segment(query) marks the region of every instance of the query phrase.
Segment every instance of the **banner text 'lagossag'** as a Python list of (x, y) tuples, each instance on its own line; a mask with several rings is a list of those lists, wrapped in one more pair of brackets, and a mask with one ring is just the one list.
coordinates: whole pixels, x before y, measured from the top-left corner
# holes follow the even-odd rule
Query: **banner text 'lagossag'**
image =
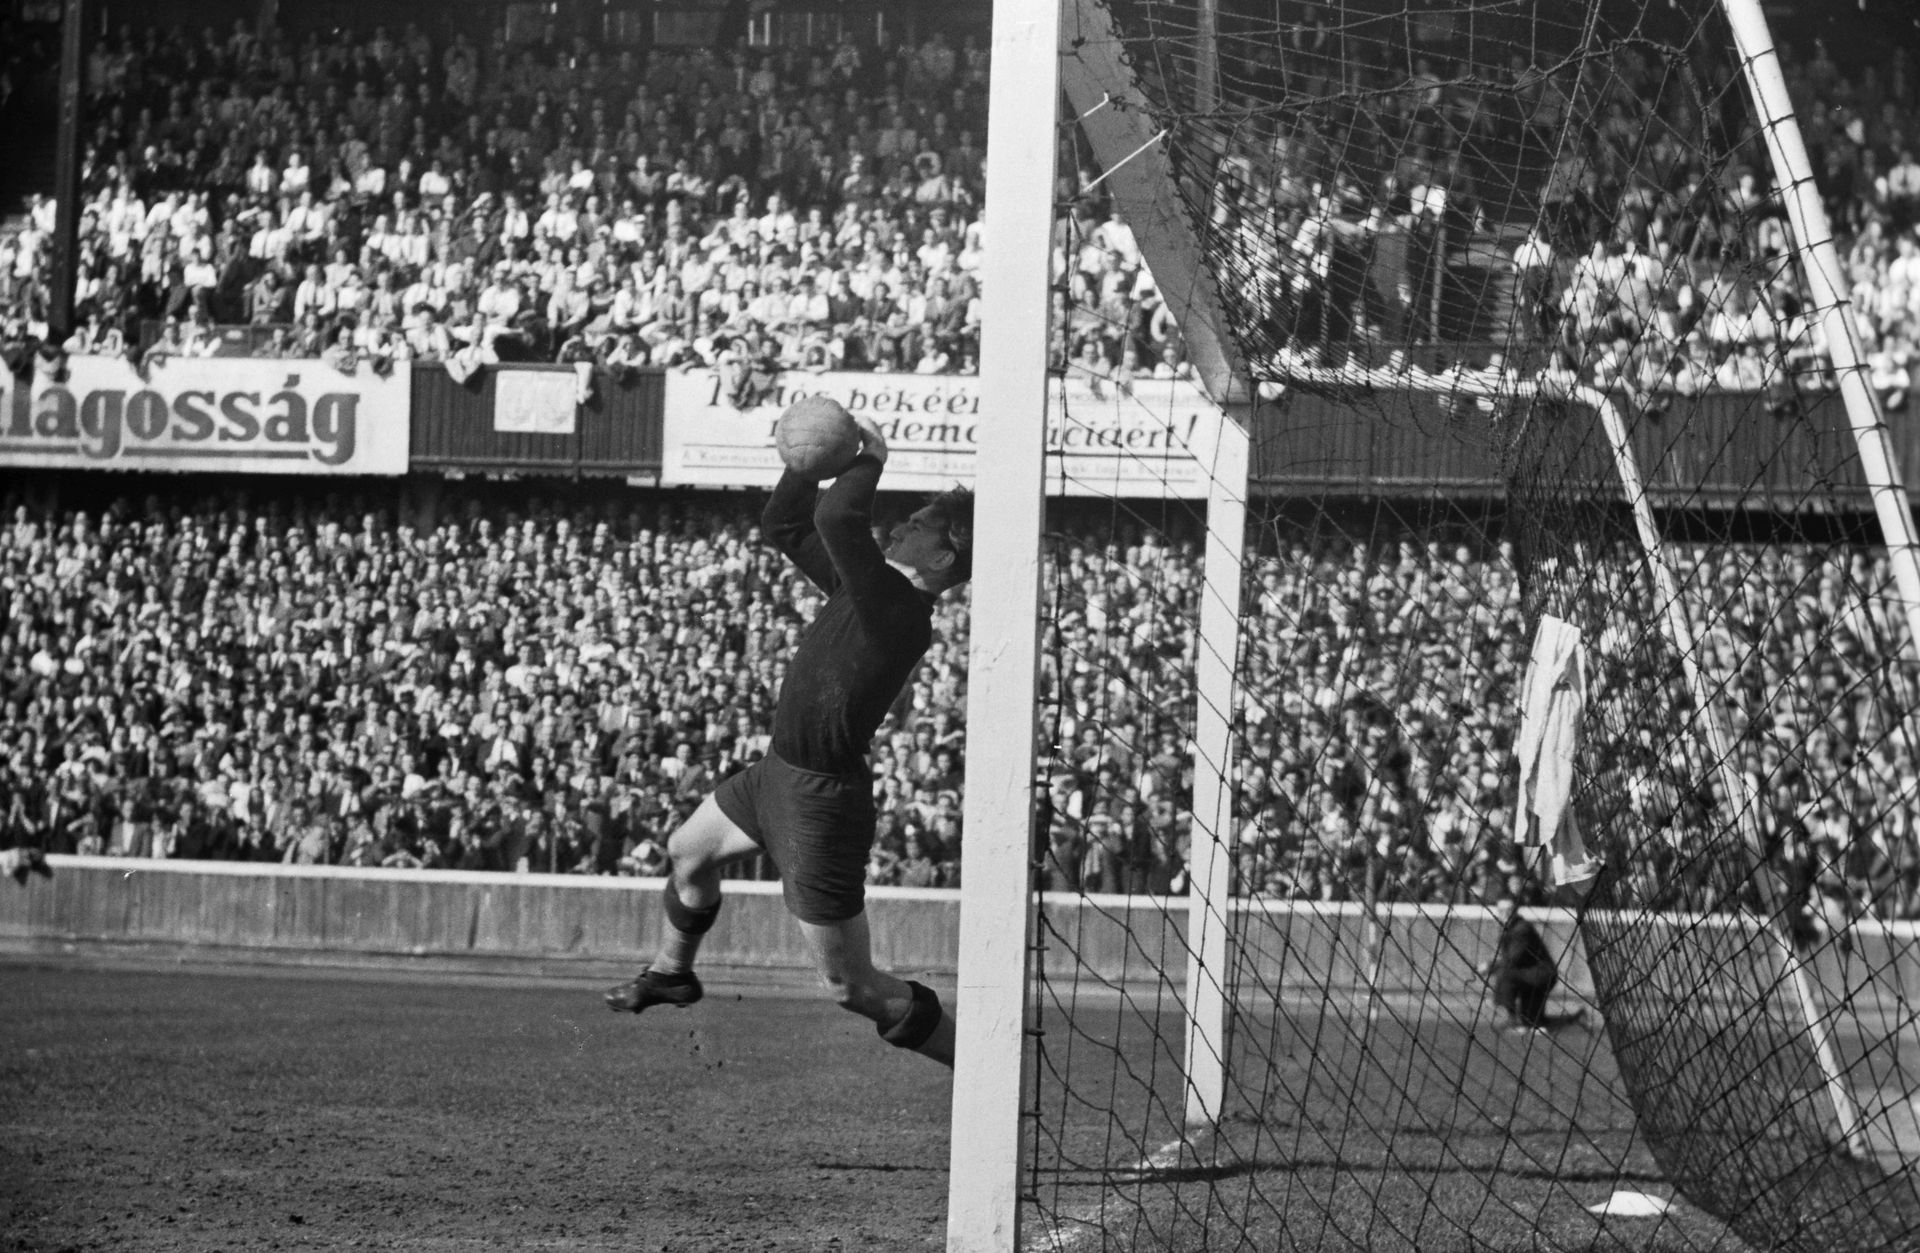
[(317, 360), (171, 359), (141, 374), (123, 359), (76, 356), (58, 381), (39, 371), (29, 386), (17, 377), (0, 378), (0, 465), (297, 474), (403, 475), (408, 469), (410, 382), (405, 372), (383, 378), (366, 369), (347, 375)]

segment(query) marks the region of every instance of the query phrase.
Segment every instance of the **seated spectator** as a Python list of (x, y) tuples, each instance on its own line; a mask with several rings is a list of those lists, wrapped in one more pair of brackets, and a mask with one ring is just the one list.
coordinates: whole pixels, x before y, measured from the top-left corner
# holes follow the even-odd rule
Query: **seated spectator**
[[(223, 53), (193, 47), (202, 69), (192, 86), (168, 77), (187, 48), (183, 35), (147, 34), (147, 76), (103, 80), (83, 235), (93, 272), (86, 297), (108, 325), (132, 336), (139, 287), (158, 289), (162, 314), (201, 308), (212, 321), (300, 327), (315, 313), (330, 344), (342, 318), (368, 324), (356, 302), (382, 291), (385, 270), (404, 322), (419, 299), (427, 270), (461, 261), (485, 276), (474, 287), (490, 318), (524, 330), (528, 349), (546, 357), (598, 352), (601, 337), (635, 323), (648, 330), (656, 361), (684, 358), (715, 295), (737, 291), (740, 268), (755, 267), (765, 292), (785, 273), (789, 292), (807, 294), (800, 316), (764, 323), (781, 346), (784, 366), (834, 364), (837, 317), (812, 306), (829, 291), (836, 216), (847, 203), (882, 213), (864, 170), (874, 155), (918, 161), (917, 180), (874, 225), (884, 237), (922, 238), (918, 213), (967, 213), (980, 202), (977, 170), (943, 166), (961, 110), (976, 129), (985, 94), (971, 81), (941, 110), (890, 94), (847, 89), (823, 115), (801, 107), (814, 85), (805, 66), (776, 59), (757, 72), (769, 127), (690, 69), (710, 129), (683, 148), (661, 127), (648, 73), (680, 72), (678, 55), (661, 49), (653, 68), (628, 58), (624, 81), (584, 64), (537, 78), (492, 68), (469, 52), (422, 50), (415, 63), (428, 76), (413, 87), (376, 88), (343, 67), (375, 63), (366, 43), (319, 40), (292, 83), (264, 84)], [(7, 304), (37, 304), (46, 228), (31, 223), (0, 270)], [(689, 276), (678, 240), (731, 244), (730, 263)], [(534, 277), (515, 309), (490, 280), (504, 260), (513, 280)], [(446, 111), (437, 101), (464, 98), (500, 104), (491, 126), (477, 113)], [(272, 31), (252, 41), (266, 62), (298, 60)], [(134, 127), (142, 108), (168, 116), (163, 136)], [(261, 126), (229, 130), (232, 116), (271, 119)], [(575, 146), (590, 125), (597, 131), (595, 153)], [(889, 357), (909, 369), (921, 354), (896, 350)], [(371, 321), (383, 327), (395, 309), (377, 304)], [(270, 293), (277, 287), (289, 304), (275, 317)], [(468, 316), (431, 303), (456, 325)], [(669, 293), (660, 279), (677, 274), (682, 286)], [(571, 285), (555, 281), (560, 264), (572, 271)], [(843, 175), (835, 144), (851, 153)]]

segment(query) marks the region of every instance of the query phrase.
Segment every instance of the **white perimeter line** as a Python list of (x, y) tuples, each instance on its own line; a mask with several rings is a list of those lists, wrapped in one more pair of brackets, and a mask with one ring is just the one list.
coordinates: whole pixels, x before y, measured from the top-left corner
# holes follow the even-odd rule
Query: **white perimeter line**
[[(1103, 1201), (1080, 1207), (1079, 1212), (1070, 1212), (1060, 1215), (1044, 1216), (1048, 1230), (1027, 1237), (1021, 1241), (1022, 1253), (1073, 1253), (1089, 1242), (1100, 1238), (1104, 1230), (1094, 1221), (1106, 1207)], [(1176, 1165), (1189, 1138), (1183, 1137), (1169, 1142), (1131, 1167), (1129, 1172), (1137, 1176), (1165, 1170)], [(1120, 1205), (1140, 1209), (1139, 1201), (1127, 1200)], [(1071, 1230), (1062, 1230), (1062, 1226), (1070, 1226)]]

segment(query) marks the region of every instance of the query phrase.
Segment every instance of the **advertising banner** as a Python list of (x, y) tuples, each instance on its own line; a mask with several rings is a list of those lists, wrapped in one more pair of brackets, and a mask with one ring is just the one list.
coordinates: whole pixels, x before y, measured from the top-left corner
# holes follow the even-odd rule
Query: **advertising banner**
[(56, 382), (37, 370), (30, 386), (0, 369), (0, 466), (286, 474), (403, 475), (408, 469), (411, 380), (407, 370), (384, 378), (364, 368), (349, 376), (317, 360), (213, 358), (170, 358), (141, 373), (121, 357), (73, 357), (64, 378)]
[[(787, 372), (761, 391), (736, 403), (714, 370), (671, 371), (666, 377), (662, 485), (771, 486), (782, 469), (773, 445), (773, 424), (786, 406), (806, 395), (826, 395), (879, 425), (891, 449), (884, 486), (893, 490), (935, 491), (973, 482), (975, 451), (1008, 416), (982, 413), (980, 380), (977, 376)], [(1063, 495), (1204, 498), (1207, 486), (1194, 450), (1215, 422), (1218, 410), (1197, 386), (1185, 381), (1133, 380), (1125, 387), (1108, 380), (1081, 376), (1050, 380), (1047, 491)]]

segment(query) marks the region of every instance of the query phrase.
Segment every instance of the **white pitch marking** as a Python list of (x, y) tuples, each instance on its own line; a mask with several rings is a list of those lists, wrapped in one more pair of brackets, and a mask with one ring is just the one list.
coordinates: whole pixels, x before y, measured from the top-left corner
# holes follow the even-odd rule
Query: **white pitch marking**
[[(1074, 1253), (1086, 1243), (1100, 1236), (1102, 1230), (1094, 1221), (1101, 1206), (1081, 1207), (1081, 1212), (1054, 1218), (1045, 1233), (1031, 1236), (1021, 1242), (1023, 1253)], [(1183, 1149), (1190, 1141), (1183, 1137), (1170, 1141), (1125, 1172), (1136, 1176), (1168, 1169), (1179, 1161)], [(1061, 1231), (1062, 1225), (1071, 1224), (1071, 1230)], [(1138, 1208), (1138, 1202), (1124, 1202)]]

